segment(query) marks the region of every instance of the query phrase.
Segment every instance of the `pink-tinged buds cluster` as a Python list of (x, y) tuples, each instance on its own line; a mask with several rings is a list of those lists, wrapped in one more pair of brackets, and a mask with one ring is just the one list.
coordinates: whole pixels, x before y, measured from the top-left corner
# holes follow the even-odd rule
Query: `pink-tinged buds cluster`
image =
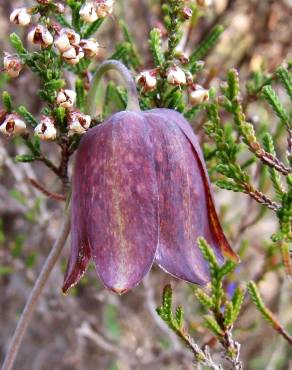
[(72, 108), (74, 104), (76, 99), (76, 95), (75, 91), (67, 89), (63, 89), (59, 91), (57, 97), (57, 105), (64, 108)]
[(23, 67), (23, 63), (22, 62), (18, 56), (7, 54), (9, 53), (4, 53), (4, 61), (3, 59), (4, 71), (10, 76), (8, 77), (14, 78), (18, 77)]
[(81, 112), (76, 110), (77, 111), (73, 111), (69, 112), (68, 117), (68, 121), (69, 135), (79, 134), (79, 135), (83, 134), (89, 129), (91, 122), (91, 117), (82, 113)]
[(44, 115), (41, 119), (40, 123), (37, 125), (34, 131), (36, 136), (37, 136), (42, 140), (48, 141), (49, 140), (55, 140), (57, 136), (57, 131), (54, 122), (53, 118), (45, 116)]
[(208, 90), (197, 84), (193, 84), (190, 89), (189, 94), (189, 102), (194, 105), (196, 105), (200, 104), (209, 100), (209, 94)]
[(42, 25), (39, 24), (29, 32), (28, 37), (28, 41), (33, 44), (38, 44), (40, 45), (44, 48), (46, 48), (53, 44), (53, 37), (52, 35), (47, 28)]
[(7, 114), (4, 119), (0, 126), (0, 132), (7, 136), (12, 136), (24, 134), (26, 131), (26, 125), (19, 115), (13, 113), (11, 114)]
[(182, 85), (186, 84), (186, 75), (184, 71), (179, 67), (178, 66), (174, 66), (170, 68), (167, 71), (166, 75), (168, 83), (175, 86)]
[(14, 23), (21, 26), (26, 26), (30, 24), (31, 20), (31, 16), (28, 12), (26, 8), (18, 8), (14, 10), (13, 11), (10, 16), (10, 22)]
[(81, 8), (79, 13), (81, 18), (86, 22), (88, 23), (92, 23), (96, 21), (97, 19), (106, 17), (112, 13), (114, 4), (114, 0), (96, 0), (93, 2), (88, 2), (84, 4)]
[(157, 70), (149, 70), (147, 71), (143, 71), (137, 75), (136, 79), (136, 83), (140, 85), (142, 88), (144, 92), (148, 92), (153, 91), (156, 89), (157, 85)]

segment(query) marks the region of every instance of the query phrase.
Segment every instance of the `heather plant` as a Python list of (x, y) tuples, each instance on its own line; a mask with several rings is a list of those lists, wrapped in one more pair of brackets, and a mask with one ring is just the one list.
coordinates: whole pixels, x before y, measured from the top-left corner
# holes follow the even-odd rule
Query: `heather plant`
[[(32, 114), (27, 106), (15, 104), (8, 87), (3, 93), (0, 114), (0, 133), (15, 144), (26, 148), (24, 153), (15, 156), (14, 160), (20, 165), (41, 163), (61, 183), (57, 193), (35, 179), (30, 179), (30, 185), (51, 200), (64, 203), (63, 225), (32, 291), (19, 321), (5, 358), (2, 370), (11, 370), (36, 306), (53, 268), (58, 262), (71, 228), (72, 248), (63, 288), (64, 293), (83, 277), (91, 259), (96, 265), (99, 276), (106, 287), (120, 295), (135, 287), (146, 275), (154, 262), (174, 276), (191, 283), (191, 299), (174, 307), (175, 288), (168, 284), (162, 290), (162, 305), (158, 307), (156, 321), (167, 337), (179, 339), (179, 352), (185, 355), (184, 346), (191, 354), (189, 363), (211, 369), (247, 369), (242, 354), (245, 345), (237, 337), (240, 318), (252, 304), (264, 320), (291, 346), (292, 339), (286, 326), (265, 304), (258, 287), (268, 271), (276, 271), (281, 277), (283, 286), (291, 282), (292, 270), (290, 253), (292, 210), (292, 132), (291, 113), (292, 89), (291, 62), (285, 60), (271, 73), (260, 70), (251, 74), (247, 81), (241, 81), (239, 71), (233, 68), (224, 75), (217, 75), (205, 62), (224, 33), (224, 26), (216, 21), (189, 53), (189, 37), (211, 6), (211, 1), (168, 0), (158, 3), (162, 21), (150, 30), (148, 37), (149, 59), (145, 61), (126, 22), (115, 17), (118, 1), (106, 0), (57, 2), (49, 0), (36, 0), (30, 8), (17, 8), (11, 13), (10, 22), (25, 29), (26, 42), (15, 32), (9, 36), (13, 51), (3, 53), (3, 72), (11, 79), (18, 79), (26, 68), (39, 78), (40, 87), (36, 93), (43, 105), (37, 115)], [(259, 205), (252, 217), (244, 216), (237, 235), (231, 234), (224, 212), (216, 213), (209, 177), (215, 188), (243, 195)], [(262, 246), (265, 257), (263, 271), (252, 278), (245, 273), (247, 249), (253, 247), (239, 235), (266, 217), (272, 217), (277, 223), (277, 229)], [(113, 46), (115, 50), (110, 56), (98, 39), (103, 25), (114, 20), (123, 38)], [(110, 70), (118, 71), (125, 81), (120, 84), (116, 78), (109, 80), (103, 90), (100, 84), (101, 78)], [(258, 122), (249, 114), (254, 104), (261, 108), (265, 120)], [(198, 330), (194, 330), (187, 316), (193, 309), (200, 320)], [(203, 151), (198, 146), (196, 138), (187, 121), (199, 136)], [(153, 298), (150, 293), (145, 298), (153, 309)], [(5, 233), (0, 222), (0, 243)], [(110, 140), (115, 140), (113, 147), (106, 146)], [(167, 174), (172, 172), (176, 175), (167, 180)], [(76, 152), (73, 174), (71, 167)]]

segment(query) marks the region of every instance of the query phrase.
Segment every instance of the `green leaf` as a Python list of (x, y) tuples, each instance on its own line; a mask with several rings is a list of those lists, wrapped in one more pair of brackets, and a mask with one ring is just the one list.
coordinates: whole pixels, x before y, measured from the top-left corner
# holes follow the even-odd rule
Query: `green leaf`
[(279, 79), (286, 90), (287, 93), (290, 98), (290, 99), (292, 103), (292, 78), (291, 74), (288, 70), (288, 69), (283, 66), (282, 66), (278, 68), (276, 73)]
[(151, 30), (149, 42), (150, 50), (151, 51), (155, 66), (161, 66), (163, 65), (165, 61), (164, 54), (162, 51), (161, 44), (161, 33), (159, 29), (155, 28)]
[(30, 155), (18, 155), (15, 157), (15, 161), (18, 162), (26, 163), (35, 162), (33, 161), (37, 160), (37, 157)]
[(85, 90), (83, 82), (81, 79), (77, 79), (75, 84), (75, 88), (77, 96), (77, 101), (76, 103), (78, 108), (83, 112), (85, 112), (86, 105)]
[(7, 91), (4, 91), (2, 95), (2, 99), (3, 105), (6, 111), (6, 112), (11, 113), (13, 109), (12, 101), (11, 96)]
[(17, 52), (19, 54), (26, 54), (28, 53), (26, 49), (24, 47), (22, 42), (20, 38), (16, 33), (12, 33), (10, 36), (10, 42), (12, 46)]
[(93, 34), (95, 34), (102, 24), (104, 20), (105, 19), (99, 18), (94, 22), (89, 25), (86, 25), (82, 33), (82, 38), (86, 39), (90, 38)]
[(205, 315), (204, 318), (204, 326), (208, 328), (209, 330), (213, 332), (213, 333), (216, 337), (220, 337), (223, 336), (223, 333), (221, 328), (217, 322), (213, 317), (209, 315)]
[(65, 81), (61, 79), (54, 79), (44, 84), (44, 89), (49, 91), (52, 92), (59, 90), (65, 86)]
[(292, 128), (291, 123), (289, 116), (275, 91), (271, 86), (264, 86), (262, 90), (262, 94), (265, 99), (270, 105), (283, 124), (288, 128)]
[(209, 296), (203, 289), (199, 288), (198, 287), (195, 294), (197, 298), (203, 307), (204, 307), (209, 310), (213, 308), (214, 305), (213, 302), (212, 298), (210, 297)]
[[(271, 180), (276, 194), (278, 199), (281, 200), (284, 193), (285, 193), (285, 189), (283, 184), (281, 178), (280, 174), (273, 168), (269, 166), (269, 168), (268, 168)], [(272, 136), (267, 132), (266, 132), (263, 137), (263, 144), (265, 151), (271, 154), (276, 157), (276, 153)]]
[(217, 43), (219, 39), (224, 31), (224, 27), (220, 25), (217, 25), (212, 29), (210, 33), (201, 43), (197, 48), (191, 55), (189, 64), (191, 72), (195, 71), (194, 70), (194, 66), (197, 61), (202, 59), (206, 56), (210, 49), (214, 47)]
[(18, 113), (23, 117), (26, 122), (27, 123), (31, 125), (34, 129), (38, 124), (38, 122), (36, 118), (29, 112), (25, 106), (19, 106), (17, 110)]
[(233, 311), (232, 322), (233, 323), (236, 321), (239, 315), (244, 299), (245, 291), (246, 290), (239, 286), (235, 289), (235, 291), (232, 298)]

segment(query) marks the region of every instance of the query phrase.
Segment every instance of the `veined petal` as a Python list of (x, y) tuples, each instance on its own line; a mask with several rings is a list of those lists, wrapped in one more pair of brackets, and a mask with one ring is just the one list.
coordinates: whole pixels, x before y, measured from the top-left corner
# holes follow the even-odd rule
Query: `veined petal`
[[(213, 215), (210, 216), (208, 184), (205, 177), (204, 169), (201, 165), (200, 157), (195, 155), (193, 143), (189, 140), (168, 110), (156, 110), (145, 114), (147, 120), (153, 131), (152, 136), (154, 147), (159, 193), (159, 213), (160, 225), (159, 244), (156, 255), (156, 261), (164, 270), (181, 279), (202, 285), (206, 284), (209, 280), (208, 266), (201, 253), (196, 242), (199, 236), (204, 236), (213, 248), (219, 261), (223, 260), (221, 252), (221, 241), (218, 237), (218, 230), (214, 228)], [(219, 231), (224, 235), (220, 227)], [(180, 120), (184, 119), (179, 115)]]
[(140, 114), (126, 112), (122, 112), (113, 116), (103, 124), (94, 128), (87, 133), (81, 142), (76, 161), (74, 183), (84, 182), (84, 190), (81, 203), (78, 197), (76, 207), (84, 206), (88, 237), (92, 256), (98, 273), (105, 286), (114, 291), (121, 294), (137, 285), (151, 268), (156, 252), (158, 237), (158, 197), (152, 146), (149, 136), (149, 129)]
[(227, 240), (222, 229), (216, 210), (213, 198), (211, 183), (209, 178), (208, 173), (203, 155), (199, 143), (195, 134), (193, 130), (188, 122), (182, 115), (177, 112), (173, 110), (163, 109), (156, 109), (151, 112), (166, 112), (174, 121), (180, 128), (192, 145), (194, 154), (196, 158), (203, 180), (204, 186), (206, 193), (206, 197), (208, 210), (208, 214), (210, 226), (211, 231), (213, 235), (215, 243), (213, 246), (218, 252), (219, 254), (223, 254), (226, 257), (236, 262), (239, 262), (239, 257), (233, 250)]

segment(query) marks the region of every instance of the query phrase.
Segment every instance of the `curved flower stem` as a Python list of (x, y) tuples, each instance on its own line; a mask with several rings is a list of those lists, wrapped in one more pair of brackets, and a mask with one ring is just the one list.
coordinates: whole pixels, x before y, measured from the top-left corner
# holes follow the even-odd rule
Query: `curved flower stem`
[(57, 261), (62, 251), (70, 231), (70, 213), (68, 209), (62, 228), (58, 237), (53, 246), (49, 255), (35, 284), (28, 300), (25, 306), (21, 316), (18, 322), (15, 332), (11, 341), (9, 349), (7, 353), (1, 370), (10, 370), (12, 369), (23, 339), (34, 312), (39, 299), (45, 286), (47, 282), (51, 272)]
[(95, 116), (96, 110), (96, 104), (98, 96), (98, 86), (101, 79), (106, 72), (110, 70), (115, 70), (119, 72), (125, 80), (127, 88), (128, 94), (128, 99), (127, 110), (136, 111), (140, 111), (139, 101), (138, 98), (136, 86), (131, 74), (127, 68), (124, 64), (118, 61), (114, 60), (107, 60), (101, 64), (95, 73), (92, 80), (90, 89), (87, 100), (87, 113), (93, 117)]

